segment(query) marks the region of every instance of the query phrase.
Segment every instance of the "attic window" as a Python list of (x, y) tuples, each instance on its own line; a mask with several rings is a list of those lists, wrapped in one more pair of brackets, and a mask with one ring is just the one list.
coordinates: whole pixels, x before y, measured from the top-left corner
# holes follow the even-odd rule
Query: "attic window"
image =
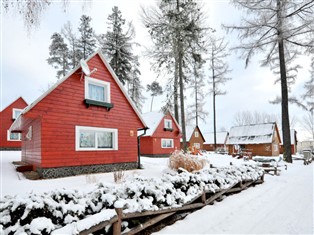
[(17, 119), (22, 112), (24, 110), (20, 109), (13, 108), (12, 113), (12, 119), (15, 119), (13, 120)]
[(197, 131), (195, 131), (195, 137), (199, 137), (199, 132)]
[(110, 94), (110, 84), (111, 83), (100, 80), (88, 77), (85, 77), (85, 104), (89, 107), (90, 105), (101, 106), (105, 107), (110, 110), (113, 106), (114, 105), (109, 102), (111, 101)]
[(173, 130), (172, 125), (172, 120), (170, 119), (164, 119), (164, 130), (167, 131), (172, 131)]

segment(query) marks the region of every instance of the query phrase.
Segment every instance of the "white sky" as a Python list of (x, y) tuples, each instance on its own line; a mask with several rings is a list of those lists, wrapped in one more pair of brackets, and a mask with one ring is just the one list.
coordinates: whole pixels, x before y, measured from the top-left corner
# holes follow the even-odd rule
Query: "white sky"
[[(97, 34), (105, 33), (107, 28), (107, 17), (112, 11), (113, 6), (118, 6), (126, 20), (133, 22), (136, 32), (136, 42), (143, 46), (136, 49), (141, 56), (145, 46), (149, 46), (150, 39), (146, 30), (141, 23), (139, 15), (141, 5), (150, 5), (156, 2), (152, 0), (112, 0), (100, 1), (94, 0), (92, 4), (88, 4), (83, 7), (79, 1), (71, 1), (65, 13), (60, 2), (53, 3), (43, 14), (41, 24), (28, 35), (20, 15), (11, 12), (7, 14), (1, 13), (1, 90), (0, 111), (21, 95), (29, 104), (36, 99), (47, 89), (48, 85), (57, 81), (56, 72), (46, 61), (49, 56), (50, 37), (55, 32), (60, 32), (62, 27), (67, 21), (71, 21), (74, 29), (78, 28), (80, 15), (85, 14), (92, 17), (92, 26)], [(280, 85), (274, 85), (274, 76), (268, 68), (260, 68), (258, 62), (261, 57), (254, 57), (248, 68), (244, 69), (244, 61), (239, 59), (234, 53), (228, 59), (232, 71), (229, 76), (233, 79), (223, 87), (228, 93), (224, 96), (217, 96), (217, 129), (224, 127), (228, 132), (233, 124), (234, 116), (237, 112), (244, 110), (266, 112), (270, 114), (280, 114), (280, 105), (273, 105), (268, 102), (280, 94)], [(225, 0), (204, 0), (204, 10), (208, 16), (208, 26), (216, 29), (218, 34), (225, 35), (220, 26), (223, 23), (236, 23), (240, 21), (240, 12)], [(310, 78), (309, 68), (310, 58), (306, 57), (299, 60), (303, 68), (299, 71), (297, 81), (292, 90), (294, 95), (299, 96), (303, 93), (303, 83)], [(141, 57), (140, 61), (141, 65), (141, 81), (145, 87), (157, 78), (156, 74), (150, 71), (150, 65), (146, 58)], [(212, 103), (211, 96), (206, 96), (207, 103), (205, 108), (210, 114), (205, 123), (199, 124), (204, 132), (213, 131), (212, 116)], [(294, 116), (301, 121), (304, 111), (294, 105), (290, 105), (290, 117)], [(154, 99), (154, 109), (158, 110), (162, 106), (163, 96)], [(233, 34), (226, 37), (232, 47), (238, 43), (237, 37)], [(150, 111), (150, 96), (146, 92), (147, 99), (142, 111), (146, 112)], [(305, 138), (299, 122), (295, 127), (299, 134), (298, 139)], [(158, 81), (164, 84), (168, 81), (159, 77)], [(189, 94), (187, 103), (193, 102)], [(209, 72), (207, 67), (204, 72)]]

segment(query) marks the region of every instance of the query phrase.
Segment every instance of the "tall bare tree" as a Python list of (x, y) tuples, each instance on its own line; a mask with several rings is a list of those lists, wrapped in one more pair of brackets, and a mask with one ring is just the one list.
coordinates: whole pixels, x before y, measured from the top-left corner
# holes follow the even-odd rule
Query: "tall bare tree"
[(227, 48), (228, 44), (224, 40), (223, 38), (218, 39), (213, 36), (210, 39), (210, 43), (208, 51), (209, 59), (209, 66), (210, 74), (209, 78), (210, 90), (209, 90), (212, 95), (213, 101), (213, 115), (214, 137), (214, 148), (216, 151), (216, 144), (217, 146), (216, 139), (216, 96), (225, 95), (227, 91), (220, 90), (220, 86), (225, 84), (230, 78), (226, 76), (232, 70), (230, 70), (226, 60), (228, 55)]
[(292, 162), (289, 117), (288, 94), (287, 74), (286, 63), (287, 61), (285, 57), (286, 53), (285, 50), (297, 51), (307, 53), (313, 48), (314, 44), (313, 30), (314, 18), (314, 0), (305, 0), (301, 1), (289, 0), (258, 0), (254, 1), (248, 0), (233, 0), (234, 5), (247, 11), (248, 15), (242, 22), (240, 26), (234, 25), (225, 26), (226, 29), (239, 31), (240, 45), (234, 48), (240, 50), (247, 66), (254, 55), (261, 52), (265, 54), (265, 59), (262, 64), (271, 66), (279, 59), (281, 91), (282, 126), (283, 130), (284, 158), (288, 162)]
[[(174, 101), (175, 110), (180, 106), (180, 115), (182, 131), (183, 149), (186, 150), (185, 106), (184, 97), (184, 89), (186, 78), (186, 72), (188, 61), (188, 59), (192, 57), (192, 53), (189, 49), (193, 45), (201, 45), (201, 39), (206, 30), (206, 28), (202, 26), (204, 17), (204, 15), (199, 4), (194, 0), (160, 0), (157, 6), (148, 10), (143, 9), (142, 16), (142, 20), (145, 26), (148, 30), (153, 41), (154, 47), (151, 54), (159, 56), (155, 58), (158, 67), (171, 68), (174, 74), (174, 87), (173, 91), (176, 92), (176, 87), (179, 87), (178, 93), (179, 95), (179, 105)], [(175, 92), (174, 99), (176, 99), (177, 95)]]

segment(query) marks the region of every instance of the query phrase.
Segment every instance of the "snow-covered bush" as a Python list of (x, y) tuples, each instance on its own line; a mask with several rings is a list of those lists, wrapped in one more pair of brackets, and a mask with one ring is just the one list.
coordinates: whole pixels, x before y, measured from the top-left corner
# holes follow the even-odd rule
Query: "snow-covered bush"
[(168, 170), (161, 178), (148, 178), (140, 176), (134, 176), (120, 184), (111, 184), (99, 183), (95, 189), (89, 193), (84, 193), (77, 191), (64, 189), (52, 192), (41, 194), (30, 194), (26, 197), (14, 196), (16, 197), (6, 196), (0, 203), (0, 234), (18, 234), (22, 233), (31, 234), (49, 234), (54, 230), (92, 215), (105, 210), (111, 210), (117, 207), (122, 208), (124, 213), (149, 211), (182, 206), (201, 194), (205, 190), (213, 193), (245, 180), (256, 180), (263, 174), (263, 170), (253, 165), (245, 165), (241, 166), (233, 166), (217, 168), (204, 169), (194, 173), (189, 172), (181, 168), (177, 171)]
[(189, 172), (197, 171), (203, 169), (206, 164), (207, 163), (205, 159), (198, 158), (197, 156), (193, 156), (184, 152), (179, 150), (176, 150), (170, 155), (169, 160), (169, 167), (172, 169), (179, 170), (177, 169), (182, 168), (188, 171)]

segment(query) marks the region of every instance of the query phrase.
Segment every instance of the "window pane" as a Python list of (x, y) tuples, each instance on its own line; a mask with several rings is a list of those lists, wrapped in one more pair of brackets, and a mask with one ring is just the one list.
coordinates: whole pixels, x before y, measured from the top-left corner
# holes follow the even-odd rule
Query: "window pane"
[(20, 140), (20, 137), (19, 133), (10, 133), (10, 140)]
[(95, 146), (95, 132), (81, 131), (80, 134), (80, 147), (83, 148), (94, 148)]
[(22, 110), (14, 110), (14, 117), (15, 119), (21, 114)]
[(165, 148), (166, 146), (166, 140), (162, 140), (162, 147)]
[(94, 84), (89, 83), (88, 85), (89, 91), (89, 99), (95, 100), (97, 101), (101, 101), (105, 102), (106, 101), (105, 98), (105, 88), (103, 86), (99, 86)]
[(113, 148), (113, 133), (111, 132), (101, 132), (97, 133), (98, 146), (96, 147), (101, 148)]

